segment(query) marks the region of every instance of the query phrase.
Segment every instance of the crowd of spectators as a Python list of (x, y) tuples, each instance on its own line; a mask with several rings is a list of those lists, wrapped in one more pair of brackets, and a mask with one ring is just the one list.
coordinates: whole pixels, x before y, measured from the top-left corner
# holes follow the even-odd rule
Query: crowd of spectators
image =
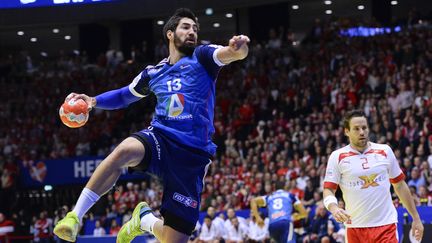
[[(296, 223), (296, 232), (303, 237), (303, 242), (320, 242), (324, 238), (330, 242), (341, 242), (340, 232), (343, 227), (330, 219), (321, 204), (322, 185), (327, 159), (331, 151), (347, 144), (340, 120), (346, 111), (356, 108), (363, 109), (369, 121), (371, 141), (389, 144), (393, 149), (407, 180), (417, 205), (432, 206), (432, 74), (432, 29), (427, 25), (406, 27), (402, 32), (366, 37), (342, 37), (337, 33), (343, 22), (317, 24), (304, 44), (299, 45), (290, 32), (271, 30), (268, 42), (251, 42), (249, 57), (243, 61), (229, 65), (219, 74), (217, 86), (217, 103), (214, 123), (216, 131), (214, 138), (218, 151), (209, 169), (201, 202), (201, 210), (210, 212), (197, 233), (196, 241), (212, 242), (218, 237), (228, 237), (217, 232), (218, 226), (225, 225), (225, 235), (232, 231), (233, 239), (226, 238), (229, 243), (246, 241), (259, 242), (268, 238), (268, 234), (257, 240), (250, 237), (250, 232), (259, 232), (252, 218), (244, 219), (235, 216), (235, 211), (248, 209), (251, 198), (270, 193), (278, 183), (287, 184), (292, 192), (300, 198), (310, 212), (309, 219)], [(107, 112), (94, 110), (87, 125), (74, 131), (59, 124), (57, 110), (65, 96), (72, 91), (93, 95), (128, 84), (144, 65), (136, 62), (110, 62), (106, 56), (101, 56), (96, 64), (87, 63), (85, 55), (61, 55), (56, 61), (42, 60), (36, 66), (24, 52), (19, 56), (0, 58), (0, 94), (7, 102), (0, 103), (0, 119), (4, 122), (0, 129), (0, 164), (2, 195), (8, 195), (19, 187), (16, 178), (19, 173), (17, 164), (21, 161), (88, 155), (107, 155), (124, 137), (148, 125), (154, 103), (154, 98), (145, 99), (124, 110)], [(157, 181), (150, 180), (142, 182), (120, 185), (103, 199), (87, 218), (103, 228), (94, 234), (114, 234), (129, 216), (136, 202), (144, 200), (157, 210), (160, 205), (163, 190)], [(51, 212), (42, 212), (38, 220), (35, 215), (31, 222), (22, 222), (26, 226), (32, 225), (33, 232), (43, 232), (46, 225), (52, 225), (67, 208)], [(17, 225), (23, 217), (21, 210), (10, 215)], [(47, 214), (53, 219), (43, 221)], [(211, 211), (229, 213), (217, 215)], [(400, 206), (395, 196), (395, 205)]]

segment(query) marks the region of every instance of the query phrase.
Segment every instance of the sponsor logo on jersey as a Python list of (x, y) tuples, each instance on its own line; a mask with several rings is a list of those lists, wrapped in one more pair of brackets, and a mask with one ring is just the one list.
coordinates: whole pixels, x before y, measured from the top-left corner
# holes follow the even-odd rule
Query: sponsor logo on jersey
[(364, 154), (373, 154), (377, 155), (376, 154), (384, 156), (386, 158), (387, 158), (387, 154), (384, 150), (380, 149), (371, 149)]
[(177, 117), (183, 112), (185, 103), (184, 97), (182, 94), (178, 93), (176, 94), (171, 95), (171, 96), (168, 101), (166, 109), (168, 114), (168, 117)]
[(334, 173), (332, 169), (327, 169), (326, 174), (327, 177), (332, 178), (334, 177)]
[(379, 186), (379, 185), (375, 180), (378, 174), (372, 174), (368, 176), (359, 176), (360, 179), (363, 180), (364, 183), (362, 187), (361, 188), (361, 189), (365, 189), (371, 186), (374, 187)]
[[(161, 160), (161, 151), (160, 144), (158, 140), (154, 134), (153, 132), (146, 131), (142, 133), (146, 133), (145, 134), (152, 137), (155, 143), (157, 152), (158, 160)], [(153, 130), (153, 127), (149, 126), (151, 127), (148, 127), (149, 130)]]
[(344, 159), (352, 156), (360, 155), (358, 153), (350, 151), (351, 152), (346, 152), (339, 154), (338, 164), (339, 163)]
[(340, 184), (346, 187), (348, 187), (353, 188), (358, 187), (361, 189), (365, 189), (371, 187), (375, 187), (380, 185), (379, 182), (390, 180), (387, 178), (389, 177), (384, 174), (378, 175), (380, 174), (373, 174), (369, 175), (361, 176), (354, 178), (358, 178), (361, 180), (354, 180), (341, 182)]
[(181, 203), (185, 205), (186, 207), (197, 208), (198, 204), (198, 202), (190, 197), (187, 197), (179, 193), (175, 192), (173, 195), (173, 199), (176, 201)]
[(272, 219), (276, 219), (284, 216), (287, 214), (283, 211), (279, 211), (272, 213), (271, 216)]
[(193, 115), (192, 114), (188, 114), (186, 115), (182, 115), (175, 117), (166, 117), (165, 120), (191, 120), (193, 119)]

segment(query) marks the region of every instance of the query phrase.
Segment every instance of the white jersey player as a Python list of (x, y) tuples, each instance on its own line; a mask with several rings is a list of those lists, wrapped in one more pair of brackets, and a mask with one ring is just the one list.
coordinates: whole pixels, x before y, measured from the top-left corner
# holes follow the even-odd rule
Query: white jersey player
[[(404, 180), (405, 177), (392, 150), (388, 145), (368, 142), (369, 128), (365, 114), (361, 111), (352, 111), (347, 113), (344, 119), (344, 128), (345, 134), (349, 139), (350, 144), (333, 152), (330, 156), (328, 161), (324, 183), (324, 203), (326, 207), (333, 215), (337, 221), (344, 222), (347, 228), (347, 242), (351, 243), (356, 242), (398, 242), (397, 235), (397, 213), (392, 201), (390, 190), (390, 184), (392, 184), (396, 193), (413, 218), (412, 228), (416, 239), (421, 240), (423, 233), (423, 226), (407, 185)], [(344, 200), (346, 204), (346, 211), (338, 206), (335, 194), (338, 185), (342, 191)]]

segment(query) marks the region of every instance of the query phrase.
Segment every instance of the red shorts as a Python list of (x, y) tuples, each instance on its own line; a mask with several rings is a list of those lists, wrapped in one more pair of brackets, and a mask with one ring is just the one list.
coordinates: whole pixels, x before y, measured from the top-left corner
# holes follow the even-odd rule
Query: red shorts
[(398, 243), (397, 226), (396, 224), (391, 224), (387, 225), (375, 227), (355, 228), (346, 228), (346, 243)]

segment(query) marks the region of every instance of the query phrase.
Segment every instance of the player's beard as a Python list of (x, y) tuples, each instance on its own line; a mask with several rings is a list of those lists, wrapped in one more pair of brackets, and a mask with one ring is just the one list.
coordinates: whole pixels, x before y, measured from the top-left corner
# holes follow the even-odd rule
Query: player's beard
[(370, 141), (366, 138), (362, 140), (360, 139), (358, 139), (356, 146), (360, 148), (364, 148), (363, 149), (367, 147), (368, 145), (368, 141)]
[(196, 46), (196, 43), (191, 44), (186, 42), (187, 41), (187, 37), (183, 43), (178, 36), (174, 33), (174, 43), (177, 49), (183, 54), (187, 56), (191, 56), (193, 53)]

